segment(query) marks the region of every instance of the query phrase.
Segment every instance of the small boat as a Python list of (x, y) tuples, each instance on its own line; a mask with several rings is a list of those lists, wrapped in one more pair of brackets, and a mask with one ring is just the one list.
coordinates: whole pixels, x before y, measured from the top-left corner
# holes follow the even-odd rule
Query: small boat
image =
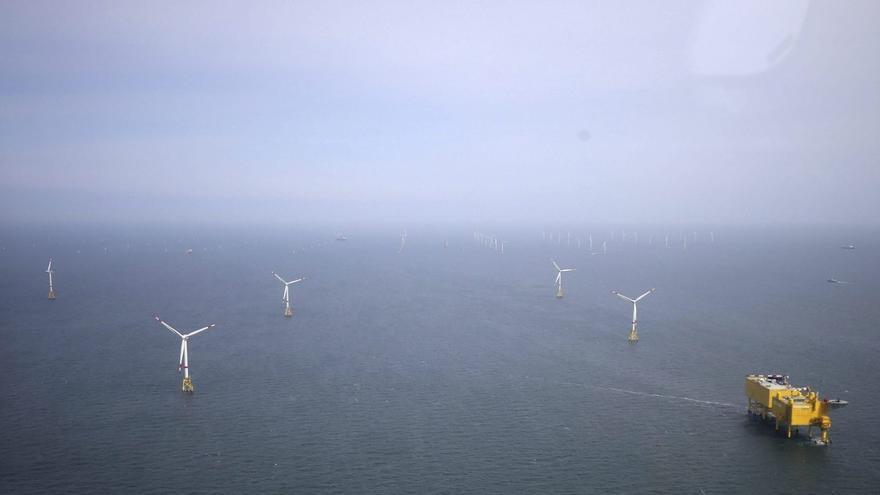
[(336, 241), (346, 241), (347, 239), (347, 237), (346, 236), (342, 234), (338, 234), (336, 237)]
[(856, 249), (854, 248), (856, 247), (852, 244), (847, 245), (841, 246), (841, 249), (852, 250)]
[(825, 401), (829, 407), (833, 409), (840, 408), (844, 407), (848, 405), (848, 401), (839, 399), (826, 399)]

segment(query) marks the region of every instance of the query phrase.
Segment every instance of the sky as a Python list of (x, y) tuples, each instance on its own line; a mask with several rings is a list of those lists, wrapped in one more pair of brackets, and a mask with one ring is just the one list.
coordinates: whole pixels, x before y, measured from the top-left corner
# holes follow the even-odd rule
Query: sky
[(0, 222), (180, 223), (185, 222), (266, 224), (486, 222), (689, 223), (877, 223), (880, 143), (880, 56), (880, 1), (746, 0), (732, 4), (722, 1), (528, 2), (524, 1), (274, 2), (54, 2), (5, 0), (0, 11)]

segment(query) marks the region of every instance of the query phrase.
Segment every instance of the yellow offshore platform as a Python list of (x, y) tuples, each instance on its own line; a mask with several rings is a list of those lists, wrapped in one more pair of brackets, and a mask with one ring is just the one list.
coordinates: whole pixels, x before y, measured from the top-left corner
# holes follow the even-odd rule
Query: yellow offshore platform
[(786, 425), (788, 439), (792, 437), (792, 428), (797, 434), (799, 426), (808, 426), (808, 434), (811, 439), (813, 426), (821, 430), (821, 438), (817, 443), (830, 443), (828, 432), (831, 426), (831, 420), (828, 414), (828, 410), (846, 406), (847, 401), (820, 399), (818, 392), (806, 387), (794, 387), (788, 383), (788, 376), (777, 375), (747, 375), (745, 382), (745, 389), (748, 400), (748, 413), (762, 418), (775, 420), (775, 429), (780, 430), (780, 425)]

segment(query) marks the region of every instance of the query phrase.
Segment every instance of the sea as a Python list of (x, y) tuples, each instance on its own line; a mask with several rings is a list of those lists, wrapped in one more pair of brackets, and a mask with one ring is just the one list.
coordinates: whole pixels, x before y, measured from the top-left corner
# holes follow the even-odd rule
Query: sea
[[(337, 226), (10, 226), (0, 228), (0, 493), (102, 493), (577, 494), (880, 493), (880, 433), (874, 420), (879, 411), (880, 230), (846, 226), (712, 226), (713, 230), (663, 226), (568, 225), (547, 227), (445, 225), (353, 228), (340, 233)], [(789, 375), (792, 383), (850, 403), (832, 412), (831, 445), (818, 447), (803, 434), (790, 439), (748, 416), (743, 377), (752, 373)], [(180, 338), (154, 321), (156, 314), (182, 332), (217, 324), (189, 341), (189, 361), (195, 394), (182, 394), (178, 365)], [(634, 298), (652, 287), (657, 290), (639, 303), (639, 343), (628, 343), (632, 305), (611, 294), (613, 289)], [(291, 286), (292, 319), (283, 317), (282, 286), (271, 272), (305, 281)], [(563, 275), (564, 299), (555, 298), (553, 261), (576, 270)], [(47, 300), (47, 263), (52, 256), (57, 300)]]

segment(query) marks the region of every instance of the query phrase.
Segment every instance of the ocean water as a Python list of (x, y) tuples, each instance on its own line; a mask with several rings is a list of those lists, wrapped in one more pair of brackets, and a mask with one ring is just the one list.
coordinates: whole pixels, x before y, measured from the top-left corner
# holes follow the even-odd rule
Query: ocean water
[[(698, 493), (876, 493), (880, 488), (880, 434), (872, 421), (880, 406), (878, 351), (880, 231), (837, 228), (718, 228), (712, 244), (704, 233), (684, 251), (671, 230), (674, 248), (663, 248), (663, 228), (642, 227), (640, 244), (610, 240), (609, 227), (589, 227), (597, 241), (609, 238), (608, 255), (592, 256), (573, 242), (542, 241), (541, 229), (494, 229), (505, 242), (504, 256), (473, 241), (469, 228), (410, 229), (406, 247), (398, 255), (399, 231), (377, 229), (348, 232), (348, 241), (336, 242), (332, 227), (275, 231), (252, 228), (177, 229), (4, 228), (0, 240), (0, 493)], [(802, 439), (789, 440), (747, 417), (743, 383), (746, 373), (789, 373), (793, 382), (851, 402), (849, 407), (833, 412), (832, 445), (819, 448)], [(215, 322), (217, 327), (190, 340), (190, 363), (196, 394), (181, 394), (177, 363), (180, 340), (151, 319), (155, 313), (184, 332)], [(640, 343), (627, 344), (631, 306), (610, 294), (613, 288), (633, 297), (654, 286), (658, 290), (640, 303)], [(293, 318), (282, 318), (281, 289), (272, 272), (308, 279), (292, 288)], [(552, 259), (578, 270), (565, 276), (566, 298), (554, 299)], [(45, 265), (54, 256), (57, 301), (47, 302)], [(571, 229), (574, 236), (586, 237), (586, 228)], [(852, 284), (829, 284), (832, 277)]]

